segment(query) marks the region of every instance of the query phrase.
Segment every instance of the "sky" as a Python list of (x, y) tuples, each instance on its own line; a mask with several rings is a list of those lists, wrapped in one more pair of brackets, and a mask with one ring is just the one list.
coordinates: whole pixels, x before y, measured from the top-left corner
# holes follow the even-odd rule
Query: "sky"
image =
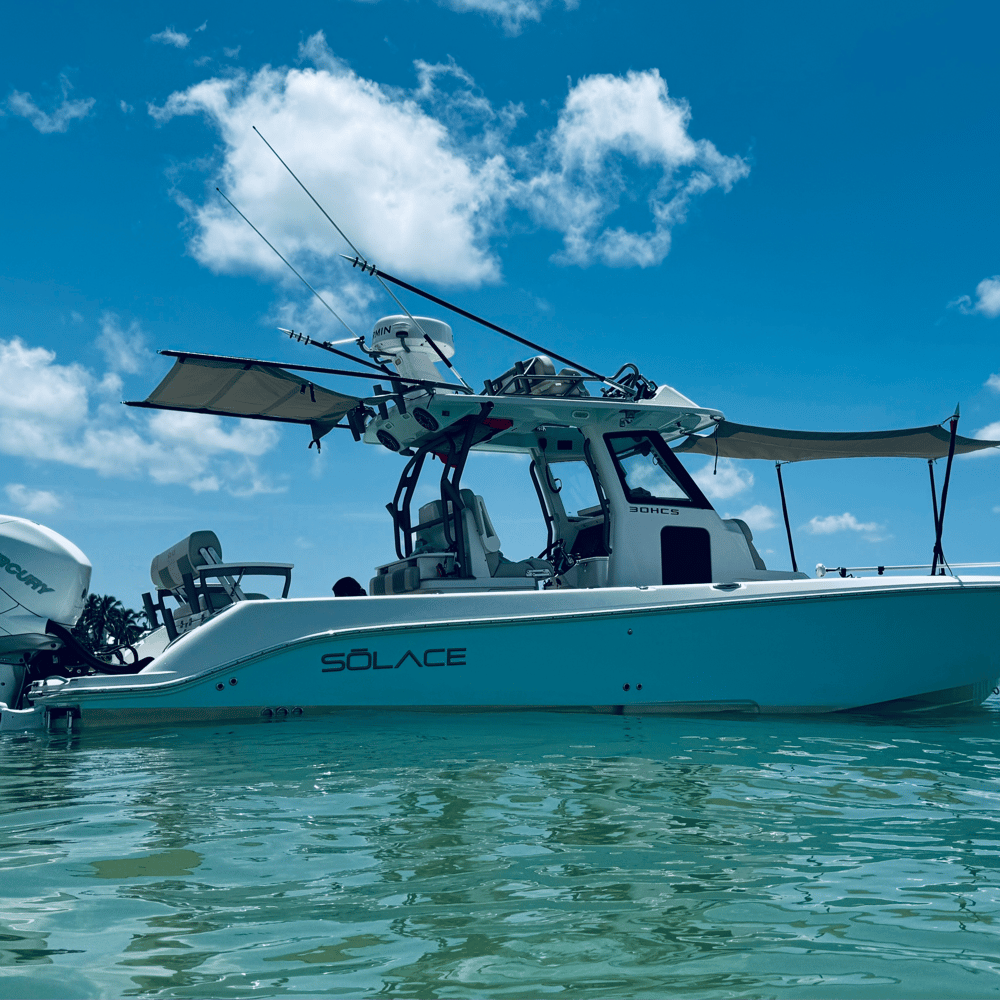
[[(275, 327), (291, 327), (321, 339), (349, 334), (215, 192), (218, 186), (360, 334), (399, 307), (338, 256), (348, 248), (256, 134), (263, 133), (362, 252), (381, 267), (599, 371), (629, 363), (737, 422), (810, 430), (874, 430), (937, 423), (961, 406), (960, 434), (1000, 439), (1000, 242), (997, 5), (921, 0), (826, 5), (565, 0), (305, 0), (292, 6), (154, 1), (143, 5), (15, 5), (0, 39), (0, 228), (0, 500), (7, 512), (45, 523), (78, 544), (94, 565), (92, 588), (139, 608), (151, 558), (195, 529), (216, 530), (228, 560), (295, 562), (292, 596), (322, 595), (345, 573), (366, 582), (393, 554), (386, 508), (404, 460), (335, 431), (317, 456), (305, 428), (121, 407), (150, 393), (171, 365), (155, 352), (171, 348), (325, 366), (330, 356), (281, 338)], [(783, 471), (799, 567), (921, 563), (931, 558), (933, 529), (926, 463), (901, 459), (794, 464)], [(770, 568), (790, 566), (773, 464), (684, 459), (721, 514), (746, 518)], [(950, 561), (1000, 561), (1000, 453), (955, 461), (943, 545)], [(521, 559), (544, 546), (544, 530), (524, 461), (477, 455), (464, 480), (485, 498), (508, 558)], [(458, 370), (475, 386), (527, 355), (518, 345), (410, 299), (406, 307), (453, 323)]]

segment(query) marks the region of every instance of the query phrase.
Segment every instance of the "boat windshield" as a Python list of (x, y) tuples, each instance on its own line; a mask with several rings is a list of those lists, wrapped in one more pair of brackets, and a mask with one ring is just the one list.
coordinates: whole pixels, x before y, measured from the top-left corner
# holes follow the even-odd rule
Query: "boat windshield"
[(600, 513), (601, 507), (591, 471), (584, 461), (571, 461), (551, 463), (549, 467), (555, 492), (559, 492), (567, 515), (571, 517), (587, 517)]
[(636, 433), (606, 435), (606, 439), (617, 469), (627, 500), (631, 503), (646, 503), (655, 502), (711, 509), (710, 503), (680, 463), (663, 443), (659, 435), (651, 432), (634, 432)]

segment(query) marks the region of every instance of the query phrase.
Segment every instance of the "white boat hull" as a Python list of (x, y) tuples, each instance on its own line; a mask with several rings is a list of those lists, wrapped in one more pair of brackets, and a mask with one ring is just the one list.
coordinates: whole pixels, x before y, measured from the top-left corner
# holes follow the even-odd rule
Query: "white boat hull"
[(536, 709), (637, 713), (726, 711), (772, 713), (832, 712), (910, 699), (908, 708), (983, 701), (1000, 678), (1000, 656), (994, 626), (1000, 612), (1000, 580), (920, 577), (905, 579), (810, 580), (744, 583), (735, 590), (707, 585), (507, 594), (471, 594), (243, 602), (179, 639), (139, 675), (119, 677), (92, 676), (48, 685), (35, 698), (36, 709), (91, 725), (139, 724), (160, 721), (283, 717), (351, 709), (497, 710)]

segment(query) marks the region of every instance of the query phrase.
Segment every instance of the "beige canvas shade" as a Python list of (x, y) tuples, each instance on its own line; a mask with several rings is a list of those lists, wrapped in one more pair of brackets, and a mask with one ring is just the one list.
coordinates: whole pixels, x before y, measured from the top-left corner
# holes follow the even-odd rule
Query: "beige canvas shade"
[(324, 388), (278, 365), (248, 360), (185, 355), (179, 355), (172, 368), (145, 401), (128, 405), (229, 416), (308, 424), (312, 427), (315, 441), (331, 429), (344, 415), (358, 404), (359, 398)]
[[(951, 433), (938, 425), (896, 430), (864, 432), (815, 432), (774, 429), (722, 421), (711, 435), (703, 436), (691, 435), (673, 450), (680, 453), (694, 453), (736, 459), (759, 459), (778, 462), (793, 462), (824, 459), (870, 457), (896, 457), (930, 459), (947, 457)], [(981, 440), (957, 436), (955, 454), (963, 454), (1000, 446), (1000, 441)]]

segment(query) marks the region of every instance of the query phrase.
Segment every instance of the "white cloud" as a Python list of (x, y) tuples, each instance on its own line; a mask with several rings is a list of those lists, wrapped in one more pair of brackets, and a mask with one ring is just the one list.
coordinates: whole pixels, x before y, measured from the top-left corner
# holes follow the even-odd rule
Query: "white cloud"
[[(473, 284), (497, 278), (499, 265), (486, 244), (510, 185), (509, 171), (501, 156), (467, 156), (456, 150), (447, 129), (412, 100), (356, 76), (336, 59), (317, 34), (302, 49), (320, 68), (274, 70), (267, 66), (251, 77), (241, 74), (223, 79), (209, 79), (170, 96), (162, 108), (149, 108), (156, 121), (165, 122), (178, 115), (204, 114), (219, 129), (225, 149), (217, 180), (236, 205), (293, 261), (311, 263), (311, 274), (338, 261), (337, 253), (348, 249), (251, 128), (255, 124), (366, 254), (387, 268), (402, 269), (412, 277)], [(283, 276), (283, 265), (230, 208), (214, 198), (202, 206), (184, 203), (197, 229), (191, 247), (198, 260), (215, 270), (259, 270)]]
[(1000, 374), (995, 373), (990, 375), (986, 382), (984, 383), (985, 387), (992, 389), (996, 391), (1000, 392)]
[[(273, 316), (276, 327), (305, 332), (316, 339), (340, 339), (352, 334), (311, 294), (307, 300), (299, 301), (288, 298), (278, 303)], [(370, 284), (345, 283), (338, 288), (317, 288), (320, 295), (344, 321), (357, 336), (370, 333), (365, 322), (369, 310), (376, 296), (376, 289)]]
[(190, 42), (190, 37), (186, 34), (177, 31), (172, 27), (168, 27), (161, 31), (150, 36), (150, 41), (167, 45), (171, 45), (180, 49), (186, 48)]
[(272, 424), (255, 421), (226, 421), (212, 416), (169, 411), (134, 411), (121, 406), (122, 384), (119, 377), (111, 372), (100, 378), (78, 364), (58, 365), (54, 351), (30, 346), (16, 338), (0, 342), (0, 452), (35, 461), (52, 461), (97, 472), (100, 476), (134, 478), (146, 476), (160, 484), (184, 484), (196, 491), (225, 489), (236, 496), (276, 490), (259, 471), (256, 460), (275, 446), (280, 434)]
[(206, 30), (207, 26), (207, 19), (199, 27), (195, 29), (195, 34)]
[(134, 106), (130, 105), (126, 101), (122, 99), (119, 103), (120, 110), (124, 114), (131, 114), (134, 110)]
[[(985, 426), (976, 431), (973, 435), (975, 439), (982, 440), (996, 441), (1000, 440), (1000, 421), (996, 421)], [(981, 451), (972, 453), (966, 457), (992, 455), (997, 454), (997, 449), (985, 449)]]
[(710, 460), (698, 470), (692, 473), (692, 477), (708, 498), (715, 500), (730, 498), (753, 486), (754, 480), (753, 474), (749, 469), (735, 465), (731, 459), (721, 458), (716, 465), (715, 460)]
[(15, 91), (7, 98), (6, 105), (10, 113), (27, 119), (42, 134), (66, 132), (72, 121), (88, 117), (96, 102), (94, 98), (69, 100), (69, 95), (72, 89), (72, 85), (66, 76), (60, 76), (61, 102), (48, 113), (39, 107), (30, 93)]
[[(1000, 421), (995, 421), (975, 431), (972, 435), (973, 439), (989, 441), (1000, 441)], [(974, 461), (997, 456), (1000, 452), (1000, 448), (992, 447), (958, 456), (959, 460)]]
[(974, 304), (970, 295), (964, 295), (949, 303), (949, 307), (957, 307), (964, 314), (978, 313), (989, 318), (995, 318), (1000, 315), (1000, 275), (995, 275), (981, 281), (976, 288), (976, 300)]
[(230, 48), (224, 46), (223, 52), (226, 58), (233, 59), (237, 58), (241, 50), (241, 46), (240, 45)]
[(105, 311), (100, 318), (101, 331), (95, 342), (104, 355), (110, 369), (115, 372), (138, 373), (143, 370), (154, 356), (148, 347), (146, 337), (138, 321), (133, 320), (127, 328), (123, 327), (119, 317), (110, 311)]
[[(746, 522), (754, 534), (770, 530), (776, 526), (776, 512), (763, 504), (755, 504), (736, 516)], [(727, 518), (731, 515), (726, 514)]]
[[(561, 261), (585, 266), (597, 259), (610, 266), (648, 266), (660, 263), (670, 250), (672, 229), (684, 220), (692, 199), (716, 186), (727, 192), (735, 182), (750, 172), (742, 158), (722, 156), (709, 140), (694, 140), (687, 131), (692, 112), (686, 102), (669, 97), (666, 83), (655, 69), (643, 72), (630, 71), (625, 78), (605, 74), (585, 78), (572, 87), (548, 143), (545, 168), (527, 183), (524, 198), (534, 215), (565, 234)], [(641, 232), (604, 225), (625, 197), (637, 196), (621, 164), (626, 159), (659, 173), (655, 184), (646, 196), (653, 227)]]
[(873, 522), (867, 523), (860, 522), (851, 514), (846, 512), (841, 515), (831, 515), (824, 517), (815, 516), (809, 522), (805, 529), (812, 534), (821, 535), (831, 534), (842, 531), (847, 530), (870, 534), (881, 530), (879, 525)]
[(54, 492), (30, 488), (23, 484), (11, 483), (4, 488), (9, 501), (27, 514), (49, 514), (62, 507), (62, 502)]
[[(508, 35), (518, 35), (526, 22), (539, 22), (543, 12), (553, 5), (554, 0), (435, 0), (438, 4), (459, 13), (480, 13), (499, 23)], [(580, 0), (562, 0), (566, 10), (574, 10), (578, 8)], [(358, 0), (367, 3), (377, 3), (379, 0)]]
[[(459, 13), (472, 12), (485, 14), (500, 23), (507, 34), (514, 35), (519, 34), (525, 22), (539, 22), (544, 10), (551, 6), (551, 0), (437, 0), (441, 4)], [(578, 8), (578, 0), (564, 0), (565, 8), (571, 10)]]
[[(742, 159), (722, 156), (711, 143), (688, 136), (688, 105), (670, 98), (657, 71), (585, 78), (571, 88), (555, 129), (538, 135), (530, 146), (511, 145), (511, 136), (525, 109), (516, 105), (495, 110), (467, 72), (453, 62), (433, 64), (416, 61), (417, 86), (407, 93), (358, 76), (330, 51), (321, 32), (304, 42), (299, 53), (313, 67), (273, 68), (204, 80), (148, 109), (159, 124), (181, 115), (204, 115), (221, 135), (220, 154), (211, 178), (287, 257), (316, 280), (339, 288), (361, 278), (345, 278), (338, 236), (251, 128), (256, 125), (369, 259), (409, 277), (470, 286), (500, 279), (500, 265), (491, 241), (503, 232), (508, 213), (516, 207), (566, 236), (561, 264), (647, 265), (659, 262), (669, 250), (671, 229), (683, 220), (691, 198), (715, 186), (726, 190), (748, 171)], [(202, 205), (177, 191), (175, 195), (192, 222), (191, 251), (200, 262), (217, 271), (254, 271), (287, 281), (284, 266), (233, 211), (213, 194)], [(648, 202), (648, 232), (605, 225), (622, 201)]]

